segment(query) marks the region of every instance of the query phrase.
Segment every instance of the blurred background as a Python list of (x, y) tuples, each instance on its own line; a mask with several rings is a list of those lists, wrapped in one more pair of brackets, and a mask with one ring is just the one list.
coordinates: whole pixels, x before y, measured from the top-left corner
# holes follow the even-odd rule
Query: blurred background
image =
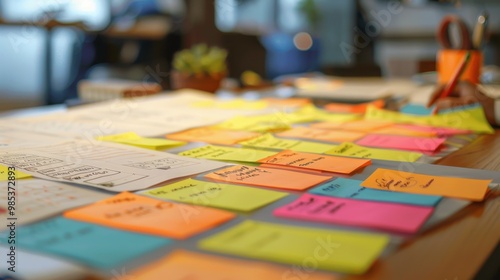
[(228, 51), (228, 77), (239, 78), (244, 71), (251, 70), (267, 80), (290, 74), (316, 72), (337, 76), (374, 77), (411, 77), (416, 74), (435, 70), (436, 52), (440, 47), (436, 40), (436, 27), (446, 14), (458, 14), (472, 27), (480, 13), (485, 10), (489, 13), (487, 43), (484, 49), (484, 65), (500, 65), (500, 16), (500, 1), (495, 0), (300, 0), (24, 0), (0, 0), (0, 110), (6, 110), (66, 102), (77, 97), (77, 85), (80, 80), (124, 79), (159, 83), (164, 90), (171, 89), (169, 77), (174, 52), (201, 43), (222, 47)]

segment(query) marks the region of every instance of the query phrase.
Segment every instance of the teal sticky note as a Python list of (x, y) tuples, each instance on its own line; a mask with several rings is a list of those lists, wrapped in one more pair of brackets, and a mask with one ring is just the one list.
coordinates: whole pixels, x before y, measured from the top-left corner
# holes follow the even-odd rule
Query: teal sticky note
[(361, 180), (348, 179), (344, 178), (339, 178), (322, 184), (308, 191), (314, 194), (329, 196), (355, 199), (385, 202), (399, 203), (426, 206), (434, 206), (441, 200), (442, 196), (426, 195), (414, 194), (379, 190), (367, 188), (361, 186)]
[(411, 104), (407, 104), (400, 109), (400, 112), (408, 114), (417, 115), (431, 115), (434, 107), (428, 108), (426, 106), (418, 104), (413, 104), (409, 103)]
[[(170, 239), (148, 235), (139, 234), (66, 219), (62, 217), (57, 217), (52, 219), (34, 224), (17, 228), (15, 246), (29, 250), (66, 257), (93, 267), (104, 269), (108, 269), (120, 266), (131, 260), (170, 243)], [(0, 242), (7, 243), (10, 230), (0, 232)]]

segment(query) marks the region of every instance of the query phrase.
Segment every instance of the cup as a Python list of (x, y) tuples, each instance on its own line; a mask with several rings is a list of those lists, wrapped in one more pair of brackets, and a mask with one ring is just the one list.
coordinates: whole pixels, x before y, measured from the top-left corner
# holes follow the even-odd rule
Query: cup
[(437, 57), (437, 66), (438, 80), (439, 84), (447, 84), (452, 78), (454, 74), (462, 62), (467, 52), (470, 51), (471, 55), (470, 59), (464, 71), (459, 80), (462, 81), (467, 81), (474, 84), (478, 84), (480, 80), (481, 69), (483, 64), (483, 52), (475, 50), (455, 49), (443, 49), (438, 52)]

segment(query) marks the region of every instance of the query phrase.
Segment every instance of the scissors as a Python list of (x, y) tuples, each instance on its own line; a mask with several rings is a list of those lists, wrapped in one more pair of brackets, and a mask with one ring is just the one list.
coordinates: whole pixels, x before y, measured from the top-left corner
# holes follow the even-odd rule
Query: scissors
[[(450, 15), (445, 17), (444, 17), (440, 24), (438, 28), (437, 36), (438, 40), (442, 46), (446, 49), (472, 49), (472, 45), (471, 38), (469, 30), (467, 26), (463, 20), (457, 16)], [(460, 41), (458, 46), (455, 46), (452, 41), (450, 34), (452, 25), (454, 25), (458, 28), (459, 36)]]

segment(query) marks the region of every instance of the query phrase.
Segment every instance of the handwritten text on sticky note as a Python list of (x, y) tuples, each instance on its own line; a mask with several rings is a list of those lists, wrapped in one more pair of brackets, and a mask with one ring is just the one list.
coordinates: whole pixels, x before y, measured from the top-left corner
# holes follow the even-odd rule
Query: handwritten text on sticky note
[(491, 180), (484, 180), (460, 178), (420, 174), (388, 169), (377, 168), (366, 180), (362, 182), (361, 186), (372, 188), (393, 191), (415, 193), (419, 194), (440, 195), (450, 197), (467, 199), (477, 201), (483, 200), (487, 192), (489, 183), (491, 183)]
[(275, 188), (297, 190), (303, 190), (330, 179), (331, 176), (316, 174), (308, 174), (300, 172), (287, 170), (283, 170), (271, 168), (252, 167), (250, 166), (237, 165), (235, 166), (227, 167), (205, 175), (206, 178), (229, 183), (243, 184)]
[(281, 166), (287, 166), (320, 171), (332, 172), (336, 173), (349, 174), (372, 163), (369, 159), (358, 159), (352, 158), (322, 155), (285, 150), (274, 155), (261, 160), (258, 162)]
[(197, 206), (192, 206), (173, 203), (125, 192), (112, 197), (87, 206), (65, 212), (64, 216), (68, 218), (119, 228), (125, 230), (130, 230), (143, 233), (183, 239), (202, 232), (224, 222), (232, 219), (235, 215), (229, 212), (216, 209)]

